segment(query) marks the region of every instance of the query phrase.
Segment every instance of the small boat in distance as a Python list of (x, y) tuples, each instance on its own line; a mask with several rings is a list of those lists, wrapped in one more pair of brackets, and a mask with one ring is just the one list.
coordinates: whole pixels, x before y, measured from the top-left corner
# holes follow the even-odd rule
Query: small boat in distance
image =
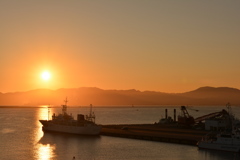
[(95, 115), (92, 111), (92, 105), (90, 105), (90, 111), (89, 115), (84, 116), (83, 114), (78, 114), (77, 116), (77, 120), (74, 120), (73, 116), (68, 114), (67, 111), (67, 97), (63, 106), (62, 104), (62, 114), (55, 115), (55, 112), (52, 116), (52, 120), (39, 120), (43, 126), (42, 129), (43, 131), (56, 132), (67, 133), (85, 135), (99, 135), (102, 127), (101, 126), (96, 124), (95, 121)]

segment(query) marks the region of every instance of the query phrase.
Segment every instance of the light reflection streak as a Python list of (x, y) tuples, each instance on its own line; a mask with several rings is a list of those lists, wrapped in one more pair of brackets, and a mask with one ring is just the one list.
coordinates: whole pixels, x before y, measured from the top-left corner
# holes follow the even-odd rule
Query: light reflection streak
[(42, 120), (46, 120), (48, 116), (48, 106), (41, 106), (41, 108), (39, 108), (36, 116), (36, 122), (37, 130), (35, 132), (36, 136), (35, 137), (35, 142), (37, 142), (43, 137), (42, 124), (38, 121), (42, 119)]
[(41, 108), (39, 110), (37, 117), (40, 119), (44, 120), (48, 120), (48, 119), (50, 112), (47, 112), (50, 110), (48, 110), (50, 106), (46, 105), (40, 106)]
[(37, 159), (40, 160), (48, 160), (53, 158), (54, 156), (54, 154), (55, 146), (51, 146), (50, 144), (42, 145), (44, 144), (39, 144), (38, 147), (38, 152)]
[(43, 131), (42, 130), (42, 124), (38, 121), (41, 120), (47, 120), (49, 115), (48, 106), (46, 105), (42, 106), (39, 108), (36, 116), (37, 120), (36, 121), (37, 130), (35, 132), (35, 143), (36, 141), (35, 149), (35, 153), (36, 159), (41, 160), (48, 160), (53, 158), (55, 154), (55, 145), (51, 145), (47, 143), (44, 143), (44, 144), (40, 142), (44, 135)]

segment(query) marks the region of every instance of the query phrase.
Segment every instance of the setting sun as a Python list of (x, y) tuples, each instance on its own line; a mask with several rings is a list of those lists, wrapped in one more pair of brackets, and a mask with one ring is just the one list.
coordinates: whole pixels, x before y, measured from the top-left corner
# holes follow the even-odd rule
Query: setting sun
[(51, 76), (50, 72), (46, 71), (45, 71), (41, 74), (41, 78), (45, 81), (48, 81), (51, 77)]

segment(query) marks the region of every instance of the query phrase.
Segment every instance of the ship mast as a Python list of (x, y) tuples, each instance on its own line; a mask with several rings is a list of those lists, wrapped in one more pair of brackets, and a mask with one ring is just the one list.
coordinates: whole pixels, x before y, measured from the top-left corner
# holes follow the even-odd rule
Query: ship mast
[(89, 115), (86, 115), (86, 119), (95, 123), (95, 115), (93, 111), (92, 113), (92, 104), (90, 104), (90, 111)]
[(48, 119), (46, 120), (49, 120), (49, 112), (50, 114), (49, 106), (47, 107), (48, 111)]
[(63, 115), (67, 114), (67, 101), (68, 103), (67, 96), (65, 102), (64, 100), (65, 104), (63, 105), (62, 106), (62, 113)]

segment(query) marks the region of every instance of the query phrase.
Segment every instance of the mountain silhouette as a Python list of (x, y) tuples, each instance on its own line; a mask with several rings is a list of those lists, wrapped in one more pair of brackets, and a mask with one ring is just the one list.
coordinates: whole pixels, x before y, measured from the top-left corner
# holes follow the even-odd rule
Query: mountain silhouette
[(25, 106), (48, 105), (56, 105), (58, 106), (62, 104), (64, 99), (67, 97), (69, 101), (68, 105), (77, 106), (82, 106), (92, 104), (96, 106), (115, 105), (124, 105), (131, 106), (132, 104), (137, 105), (224, 105), (229, 102), (233, 105), (240, 105), (240, 90), (235, 88), (223, 87), (213, 88), (215, 87), (202, 87), (195, 90), (183, 93), (167, 93), (151, 91), (141, 91), (133, 89), (129, 90), (105, 90), (93, 87), (84, 87), (80, 88), (64, 88), (56, 90), (44, 89), (39, 89), (23, 92), (0, 93), (0, 106)]

